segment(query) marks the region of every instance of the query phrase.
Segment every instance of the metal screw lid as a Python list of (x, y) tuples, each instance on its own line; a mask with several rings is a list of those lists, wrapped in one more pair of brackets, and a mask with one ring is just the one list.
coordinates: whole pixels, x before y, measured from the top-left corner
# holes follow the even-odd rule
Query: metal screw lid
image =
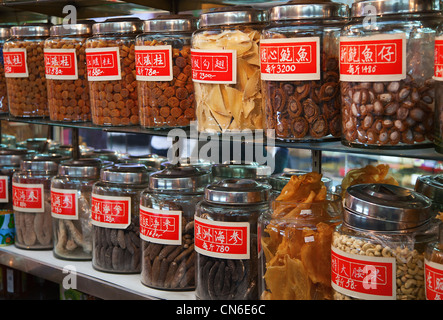
[(66, 160), (61, 162), (58, 170), (58, 174), (64, 176), (86, 178), (94, 178), (98, 179), (100, 175), (100, 170), (102, 166), (102, 162), (98, 159), (80, 159), (76, 160)]
[(420, 193), (426, 196), (435, 202), (439, 203), (443, 203), (443, 174), (441, 174), (432, 176), (432, 175), (421, 176), (417, 178), (415, 186), (415, 191)]
[(161, 168), (161, 164), (165, 161), (167, 161), (167, 158), (156, 154), (146, 154), (142, 155), (137, 155), (139, 156), (130, 155), (119, 160), (123, 163), (131, 163), (131, 161), (138, 161), (142, 162), (146, 165), (154, 168), (159, 169)]
[(226, 179), (218, 182), (213, 183), (206, 187), (205, 192), (205, 200), (212, 203), (216, 203), (222, 205), (228, 204), (229, 205), (241, 205), (254, 204), (267, 203), (269, 198), (269, 194), (271, 186), (266, 184), (262, 184), (250, 179)]
[(58, 170), (58, 163), (55, 161), (46, 160), (40, 159), (31, 159), (27, 160), (23, 160), (20, 165), (20, 169), (21, 171), (42, 172), (46, 172), (50, 174), (56, 174)]
[(4, 39), (2, 40), (9, 38), (11, 34), (10, 30), (11, 26), (5, 25), (0, 25), (0, 39)]
[(287, 3), (273, 7), (269, 11), (269, 20), (272, 21), (297, 20), (302, 19), (349, 19), (349, 9), (348, 5), (340, 3), (332, 2), (306, 3), (295, 1), (289, 1)]
[(24, 149), (19, 149), (3, 148), (5, 149), (0, 149), (0, 167), (19, 167), (21, 162), (25, 157), (27, 153), (28, 152)]
[(193, 32), (196, 28), (196, 19), (191, 15), (177, 14), (179, 15), (160, 15), (154, 18), (144, 21), (143, 29), (145, 33), (150, 33), (154, 32), (158, 33), (167, 32)]
[(189, 166), (196, 167), (207, 170), (211, 170), (213, 163), (212, 161), (205, 159), (195, 159), (191, 157), (181, 157), (177, 159), (173, 159), (176, 161), (170, 161), (162, 162), (161, 165), (162, 168), (166, 168), (168, 166), (172, 165)]
[(130, 33), (138, 33), (142, 32), (143, 28), (143, 21), (138, 18), (111, 18), (106, 20), (103, 22), (95, 23), (92, 27), (92, 31), (94, 35), (109, 34), (113, 34), (117, 33), (121, 34)]
[(264, 179), (268, 178), (271, 174), (271, 167), (264, 165), (260, 165), (257, 163), (242, 164), (240, 163), (230, 163), (228, 164), (214, 164), (212, 167), (212, 171), (213, 177), (224, 179), (232, 178), (253, 179)]
[(102, 168), (100, 175), (100, 181), (105, 182), (123, 184), (147, 184), (149, 180), (149, 173), (145, 165), (139, 164), (122, 164), (118, 163), (111, 167)]
[(55, 25), (50, 28), (50, 35), (55, 37), (60, 36), (82, 35), (86, 35), (87, 36), (92, 34), (92, 26), (95, 22), (91, 20), (82, 20), (84, 21), (79, 21), (78, 20), (76, 24), (67, 24)]
[(34, 37), (43, 36), (49, 36), (50, 34), (50, 27), (53, 25), (50, 23), (25, 23), (24, 25), (16, 26), (11, 27), (10, 30), (11, 36), (16, 37), (25, 36), (23, 37), (30, 36), (36, 36)]
[(166, 168), (160, 171), (150, 174), (149, 189), (153, 191), (166, 190), (171, 190), (185, 192), (202, 192), (204, 187), (208, 185), (211, 181), (211, 175), (210, 171), (188, 165), (189, 166), (173, 165), (171, 164), (166, 166)]
[(230, 25), (241, 24), (245, 24), (262, 23), (267, 21), (267, 12), (260, 10), (255, 9), (249, 6), (227, 6), (229, 7), (215, 8), (209, 11), (201, 14), (200, 13), (199, 28), (211, 26)]
[(427, 13), (438, 13), (440, 9), (440, 4), (438, 0), (425, 1), (421, 0), (371, 0), (369, 1), (358, 1), (353, 3), (351, 7), (351, 17), (366, 17), (368, 13), (365, 8), (367, 6), (372, 6), (375, 15), (400, 14)]

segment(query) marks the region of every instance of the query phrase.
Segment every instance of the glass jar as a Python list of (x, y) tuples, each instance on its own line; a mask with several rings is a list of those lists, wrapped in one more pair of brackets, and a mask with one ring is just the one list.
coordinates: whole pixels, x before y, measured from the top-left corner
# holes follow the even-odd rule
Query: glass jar
[(44, 51), (43, 53), (45, 39), (49, 36), (50, 24), (26, 24), (19, 26), (14, 26), (10, 28), (11, 36), (4, 44), (3, 49), (3, 55), (8, 96), (9, 111), (10, 115), (17, 117), (45, 117), (49, 116), (45, 70)]
[(51, 212), (53, 220), (54, 240), (54, 244), (53, 253), (55, 257), (68, 260), (92, 260), (92, 234), (91, 211), (91, 196), (93, 184), (99, 180), (100, 171), (102, 164), (98, 159), (81, 159), (64, 161), (59, 166), (58, 175), (52, 179), (51, 186)]
[(16, 230), (16, 239), (15, 244), (18, 248), (27, 249), (53, 249), (53, 233), (51, 211), (51, 193), (50, 195), (51, 179), (57, 174), (58, 166), (58, 162), (47, 159), (32, 159), (30, 160), (23, 160), (20, 165), (20, 170), (14, 173), (12, 179), (13, 207)]
[(214, 181), (219, 181), (232, 178), (237, 179), (248, 179), (255, 180), (262, 183), (269, 183), (269, 178), (272, 172), (270, 167), (266, 165), (260, 165), (257, 163), (253, 162), (248, 164), (237, 163), (215, 164), (212, 167), (212, 173)]
[(344, 199), (343, 223), (337, 227), (333, 235), (331, 250), (331, 277), (335, 300), (348, 299), (373, 300), (421, 300), (425, 299), (424, 268), (424, 256), (426, 245), (436, 239), (435, 225), (430, 220), (432, 213), (430, 200), (421, 194), (402, 187), (385, 184), (359, 184), (348, 187)]
[(100, 180), (93, 185), (91, 201), (93, 232), (92, 265), (96, 270), (115, 273), (139, 273), (141, 269), (141, 240), (139, 234), (139, 209), (141, 192), (148, 187), (149, 176), (146, 167), (140, 164), (117, 164), (111, 167), (103, 168), (100, 173)]
[(275, 129), (269, 132), (278, 140), (297, 141), (322, 140), (332, 138), (340, 139), (341, 131), (339, 77), (339, 36), (341, 29), (347, 21), (349, 14), (348, 6), (340, 3), (327, 3), (307, 4), (291, 2), (273, 7), (269, 11), (270, 24), (262, 31), (262, 36), (260, 41), (261, 73), (263, 96), (265, 107), (267, 129)]
[(255, 300), (259, 299), (258, 286), (259, 279), (258, 270), (258, 261), (257, 224), (259, 216), (269, 210), (269, 196), (270, 186), (247, 179), (228, 179), (210, 184), (206, 187), (204, 200), (197, 205), (195, 217), (195, 226), (194, 237), (196, 254), (196, 299), (217, 300)]
[(416, 181), (415, 186), (415, 191), (420, 193), (424, 195), (429, 198), (432, 202), (432, 208), (435, 215), (440, 215), (440, 218), (443, 218), (443, 174), (439, 174), (435, 175), (427, 175), (419, 176)]
[(265, 128), (264, 110), (261, 97), (260, 76), (259, 45), (260, 34), (266, 18), (264, 12), (247, 7), (238, 6), (213, 9), (200, 15), (199, 29), (192, 35), (192, 66), (196, 105), (196, 113), (199, 132), (219, 133), (224, 132), (237, 132), (245, 129), (254, 130), (260, 130)]
[(86, 58), (93, 124), (101, 126), (127, 126), (139, 124), (139, 113), (137, 89), (137, 84), (135, 76), (135, 38), (142, 30), (142, 21), (137, 18), (112, 18), (99, 23), (95, 23), (92, 28), (93, 36), (86, 41)]
[(443, 224), (440, 224), (439, 229), (439, 236), (437, 241), (428, 244), (426, 248), (424, 259), (425, 259), (424, 271), (425, 283), (425, 291), (427, 300), (441, 300), (443, 293), (443, 288), (441, 282), (442, 277), (443, 279)]
[(150, 175), (149, 188), (142, 192), (140, 207), (140, 236), (142, 240), (142, 260), (141, 281), (144, 285), (158, 289), (173, 290), (193, 290), (195, 286), (195, 260), (194, 239), (194, 216), (197, 203), (203, 199), (204, 189), (211, 181), (211, 175), (209, 171), (190, 166), (177, 166), (167, 166), (163, 171), (156, 172)]
[[(438, 2), (415, 0), (411, 1), (391, 0), (380, 1), (361, 1), (353, 3), (350, 22), (343, 28), (340, 38), (340, 66), (342, 131), (342, 143), (348, 146), (382, 148), (399, 148), (421, 146), (432, 143), (434, 133), (434, 100), (435, 92), (433, 76), (434, 50), (434, 41), (437, 25), (442, 20)], [(372, 16), (368, 16), (369, 10)]]
[(10, 36), (10, 27), (3, 26), (2, 28), (0, 25), (0, 114), (5, 114), (9, 113), (8, 101), (6, 83), (3, 54), (3, 47), (5, 42)]
[(86, 68), (85, 43), (87, 37), (91, 36), (92, 32), (92, 22), (88, 23), (82, 23), (52, 26), (50, 30), (50, 38), (46, 39), (44, 48), (45, 60), (45, 68), (47, 88), (49, 113), (51, 121), (74, 122), (80, 122), (91, 121), (91, 115), (89, 93)]
[(191, 56), (190, 54), (192, 33), (195, 29), (195, 19), (189, 15), (160, 15), (155, 18), (144, 21), (144, 33), (136, 37), (136, 77), (138, 85), (140, 113), (140, 123), (142, 127), (151, 128), (185, 127), (195, 120), (195, 109), (194, 86), (192, 80)]

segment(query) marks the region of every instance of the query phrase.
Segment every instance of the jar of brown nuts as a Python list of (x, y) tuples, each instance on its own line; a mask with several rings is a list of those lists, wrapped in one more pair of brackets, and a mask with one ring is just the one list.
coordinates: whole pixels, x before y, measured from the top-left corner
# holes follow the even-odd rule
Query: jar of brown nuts
[(91, 120), (91, 115), (88, 84), (86, 72), (86, 67), (85, 44), (87, 37), (92, 36), (92, 22), (88, 23), (83, 23), (52, 26), (50, 30), (50, 38), (46, 39), (44, 51), (45, 59), (45, 69), (48, 97), (48, 105), (50, 116), (50, 120), (68, 122), (82, 122)]
[(5, 26), (1, 26), (3, 27), (0, 27), (0, 113), (7, 113), (9, 112), (7, 95), (6, 84), (4, 65), (3, 54), (3, 46), (5, 42), (10, 36), (10, 27)]
[(116, 18), (103, 21), (92, 26), (93, 36), (86, 41), (86, 58), (93, 124), (100, 126), (127, 126), (139, 124), (139, 114), (137, 88), (135, 69), (135, 36), (142, 32), (142, 21), (137, 18), (128, 18), (124, 19)]
[(333, 138), (339, 139), (341, 134), (340, 102), (339, 85), (339, 35), (341, 29), (348, 19), (348, 6), (340, 3), (329, 3), (307, 4), (290, 2), (270, 8), (269, 15), (270, 24), (262, 31), (262, 37), (260, 41), (260, 62), (262, 86), (266, 117), (267, 129), (274, 129), (267, 132), (279, 140), (298, 141), (322, 140)]
[(20, 117), (44, 117), (49, 116), (47, 101), (47, 93), (45, 73), (44, 54), (44, 40), (48, 38), (51, 24), (27, 24), (19, 26), (14, 26), (10, 28), (12, 37), (6, 41), (3, 47), (3, 52), (5, 73), (8, 96), (9, 112), (11, 116)]
[[(342, 143), (348, 146), (382, 148), (399, 148), (423, 146), (431, 143), (434, 137), (434, 103), (435, 93), (433, 76), (434, 56), (434, 41), (437, 25), (442, 20), (438, 3), (414, 0), (407, 2), (396, 0), (382, 0), (380, 1), (361, 1), (353, 3), (351, 11), (351, 20), (343, 29), (340, 36), (340, 65), (342, 128)], [(371, 19), (365, 19), (368, 7), (373, 9)]]
[(162, 15), (144, 22), (144, 33), (136, 37), (136, 77), (138, 86), (141, 126), (148, 128), (183, 127), (189, 125), (190, 121), (195, 120), (195, 111), (194, 88), (192, 80), (192, 73), (190, 49), (192, 33), (195, 29), (195, 20), (192, 16), (184, 15)]

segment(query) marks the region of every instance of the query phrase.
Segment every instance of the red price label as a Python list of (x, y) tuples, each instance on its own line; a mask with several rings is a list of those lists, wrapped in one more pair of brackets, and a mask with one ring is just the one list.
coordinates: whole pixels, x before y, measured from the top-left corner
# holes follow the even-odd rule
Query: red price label
[(51, 188), (51, 213), (53, 217), (57, 218), (66, 219), (70, 219), (74, 220), (78, 219), (78, 215), (77, 190), (59, 189), (55, 188)]
[(441, 36), (440, 36), (435, 38), (435, 42), (434, 61), (434, 79), (439, 81), (443, 81), (443, 37)]
[(182, 245), (182, 232), (181, 234), (182, 226), (181, 224), (182, 220), (182, 212), (180, 211), (159, 210), (140, 206), (140, 237), (144, 240), (155, 243), (173, 245)]
[(270, 80), (274, 81), (287, 80), (291, 81), (308, 80), (320, 80), (320, 46), (318, 37), (307, 37), (309, 38), (285, 39), (263, 39), (260, 43), (260, 58), (261, 76), (262, 80)]
[(106, 47), (104, 48), (88, 48), (85, 50), (86, 54), (86, 59), (88, 79), (90, 81), (102, 81), (117, 80), (121, 80), (121, 72), (119, 51), (119, 47)]
[(248, 222), (228, 222), (212, 221), (195, 216), (194, 238), (196, 251), (204, 255), (217, 258), (232, 259), (249, 259), (250, 257), (249, 243), (250, 233), (250, 227)]
[(26, 48), (5, 48), (3, 52), (4, 65), (5, 73), (5, 77), (18, 78), (27, 77), (29, 76), (26, 59), (27, 59)]
[(425, 291), (427, 300), (443, 300), (443, 268), (442, 264), (437, 263), (429, 261), (425, 259)]
[(223, 50), (211, 51), (195, 49), (191, 49), (192, 78), (195, 82), (206, 83), (235, 84), (237, 80), (237, 69), (236, 50)]
[(43, 184), (27, 184), (13, 183), (12, 187), (13, 197), (13, 209), (17, 211), (24, 212), (29, 212), (40, 213), (44, 212), (44, 188)]
[(395, 274), (396, 270), (395, 258), (376, 257), (362, 256), (358, 256), (344, 252), (336, 248), (332, 247), (331, 254), (331, 276), (332, 286), (336, 291), (346, 295), (367, 300), (385, 300), (396, 299), (396, 278)]
[(172, 64), (172, 48), (169, 44), (164, 46), (135, 46), (136, 75), (136, 80), (147, 81), (170, 81), (173, 79)]
[(107, 196), (92, 194), (91, 209), (91, 214), (92, 224), (98, 226), (111, 228), (124, 229), (130, 225), (131, 221), (131, 197)]
[(9, 201), (9, 186), (8, 182), (9, 180), (8, 176), (0, 176), (0, 203), (8, 203)]
[(44, 49), (45, 67), (46, 79), (65, 80), (77, 80), (78, 78), (77, 66), (76, 49)]
[(381, 81), (379, 76), (383, 76), (383, 81), (398, 81), (406, 78), (406, 38), (405, 34), (394, 34), (392, 35), (381, 35), (358, 38), (352, 37), (340, 37), (340, 80), (345, 81)]

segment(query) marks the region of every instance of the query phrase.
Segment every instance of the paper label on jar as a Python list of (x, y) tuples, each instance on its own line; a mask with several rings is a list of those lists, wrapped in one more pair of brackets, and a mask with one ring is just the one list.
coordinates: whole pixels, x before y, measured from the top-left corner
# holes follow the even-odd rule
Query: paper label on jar
[(432, 262), (426, 259), (425, 260), (425, 266), (424, 270), (425, 276), (425, 295), (427, 300), (443, 300), (443, 265), (438, 263)]
[(78, 194), (77, 190), (65, 189), (51, 188), (51, 213), (52, 217), (62, 219), (78, 220)]
[(384, 81), (398, 81), (406, 78), (406, 35), (403, 33), (399, 34), (389, 34), (361, 37), (340, 37), (340, 81), (354, 81), (358, 82), (367, 81), (380, 81), (380, 75)]
[(57, 49), (45, 48), (44, 51), (45, 67), (45, 71), (46, 79), (63, 80), (78, 80), (77, 62), (76, 53), (76, 49)]
[(5, 73), (5, 77), (16, 78), (25, 78), (29, 76), (27, 64), (27, 55), (26, 48), (5, 48), (3, 51), (3, 56)]
[(305, 37), (307, 38), (281, 39), (264, 39), (260, 40), (260, 56), (261, 80), (281, 81), (320, 80), (320, 41), (318, 37)]
[(192, 77), (193, 81), (201, 83), (222, 84), (235, 84), (237, 81), (237, 55), (235, 50), (209, 50), (191, 49)]
[(434, 63), (434, 79), (439, 81), (443, 81), (443, 36), (439, 36), (435, 38)]
[(212, 221), (195, 216), (194, 237), (195, 249), (198, 253), (215, 258), (232, 259), (250, 259), (250, 226), (248, 222), (230, 222)]
[(334, 290), (345, 295), (364, 300), (396, 300), (396, 263), (395, 258), (387, 257), (378, 257), (350, 254), (331, 246), (331, 283)]
[(17, 211), (24, 212), (40, 213), (45, 212), (44, 201), (44, 184), (30, 184), (12, 183), (13, 201), (13, 209)]
[(9, 182), (8, 176), (0, 176), (0, 203), (8, 203), (9, 201), (9, 187), (8, 180)]
[(102, 48), (85, 48), (86, 56), (86, 62), (88, 78), (88, 81), (102, 81), (121, 80), (121, 69), (120, 62), (119, 47), (106, 47)]
[(177, 211), (161, 210), (149, 208), (144, 206), (140, 206), (140, 236), (143, 240), (159, 244), (176, 245), (182, 245), (182, 211)]
[(131, 221), (131, 197), (109, 196), (105, 196), (96, 194), (92, 194), (91, 201), (91, 214), (92, 224), (98, 226), (108, 228), (125, 229), (130, 225)]
[(169, 81), (173, 80), (172, 49), (172, 45), (163, 45), (159, 46), (135, 46), (135, 56), (136, 76), (136, 80), (145, 81)]

